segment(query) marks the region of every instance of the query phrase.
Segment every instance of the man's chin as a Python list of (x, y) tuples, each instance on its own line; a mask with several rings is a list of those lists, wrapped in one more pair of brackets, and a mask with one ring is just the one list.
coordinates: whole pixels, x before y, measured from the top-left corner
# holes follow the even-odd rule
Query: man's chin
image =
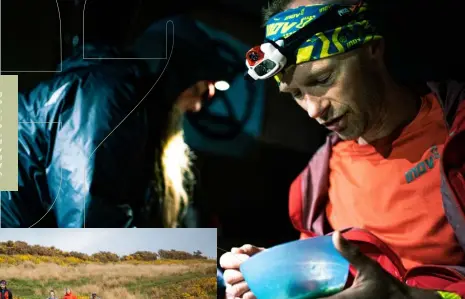
[(354, 134), (350, 132), (343, 131), (341, 132), (334, 132), (339, 138), (345, 141), (357, 140), (360, 136), (359, 134)]

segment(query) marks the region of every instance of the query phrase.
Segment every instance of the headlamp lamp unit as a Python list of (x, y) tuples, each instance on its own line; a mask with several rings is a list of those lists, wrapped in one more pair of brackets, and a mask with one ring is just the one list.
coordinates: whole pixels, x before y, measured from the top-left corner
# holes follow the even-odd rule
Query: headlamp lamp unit
[(361, 1), (355, 5), (332, 5), (325, 14), (306, 25), (301, 29), (297, 31), (288, 37), (273, 41), (266, 38), (264, 43), (259, 46), (255, 46), (246, 53), (246, 61), (247, 71), (244, 76), (248, 80), (263, 80), (274, 76), (283, 70), (287, 66), (295, 64), (296, 60), (296, 52), (301, 45), (307, 40), (319, 32), (323, 32), (329, 29), (345, 25), (352, 21), (362, 3)]

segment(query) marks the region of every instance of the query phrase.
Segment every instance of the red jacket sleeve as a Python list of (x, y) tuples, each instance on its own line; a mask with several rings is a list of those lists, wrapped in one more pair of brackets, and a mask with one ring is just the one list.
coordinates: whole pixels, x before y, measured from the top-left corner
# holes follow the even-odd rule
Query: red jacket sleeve
[(465, 281), (459, 281), (461, 282), (454, 283), (447, 287), (444, 291), (449, 292), (451, 292), (459, 295), (463, 298), (465, 298)]
[(302, 181), (303, 173), (301, 173), (292, 183), (290, 187), (289, 194), (289, 213), (290, 219), (294, 227), (298, 230), (302, 232), (302, 202), (303, 198), (302, 189)]
[(429, 88), (437, 95), (440, 102), (443, 108), (444, 113), (447, 123), (451, 127), (455, 119), (457, 109), (461, 103), (465, 101), (465, 82), (450, 80), (446, 81), (434, 82), (432, 81), (428, 83)]
[(303, 185), (302, 185), (305, 174), (305, 172), (308, 172), (308, 165), (307, 168), (302, 172), (299, 175), (292, 183), (290, 187), (289, 196), (289, 214), (291, 221), (293, 225), (297, 230), (301, 232), (300, 239), (304, 239), (316, 236), (316, 234), (305, 230), (303, 226), (302, 212), (303, 206)]

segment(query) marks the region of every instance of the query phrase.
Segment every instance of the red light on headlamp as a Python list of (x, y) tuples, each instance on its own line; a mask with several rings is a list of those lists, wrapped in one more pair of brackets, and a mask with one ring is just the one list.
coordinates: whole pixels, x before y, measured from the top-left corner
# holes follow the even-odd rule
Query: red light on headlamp
[(265, 56), (265, 54), (261, 49), (260, 45), (258, 46), (256, 46), (249, 50), (246, 54), (246, 58), (249, 65), (249, 66), (253, 66), (263, 60)]

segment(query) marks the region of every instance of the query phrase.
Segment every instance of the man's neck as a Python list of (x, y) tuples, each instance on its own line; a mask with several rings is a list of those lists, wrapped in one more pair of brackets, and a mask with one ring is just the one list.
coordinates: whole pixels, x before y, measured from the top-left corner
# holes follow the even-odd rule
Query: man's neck
[(386, 94), (383, 101), (384, 105), (380, 108), (379, 117), (372, 129), (357, 140), (358, 144), (371, 144), (392, 134), (396, 131), (403, 128), (413, 121), (417, 115), (421, 106), (421, 100), (415, 93), (407, 89), (396, 84), (389, 84), (393, 85), (386, 89)]

